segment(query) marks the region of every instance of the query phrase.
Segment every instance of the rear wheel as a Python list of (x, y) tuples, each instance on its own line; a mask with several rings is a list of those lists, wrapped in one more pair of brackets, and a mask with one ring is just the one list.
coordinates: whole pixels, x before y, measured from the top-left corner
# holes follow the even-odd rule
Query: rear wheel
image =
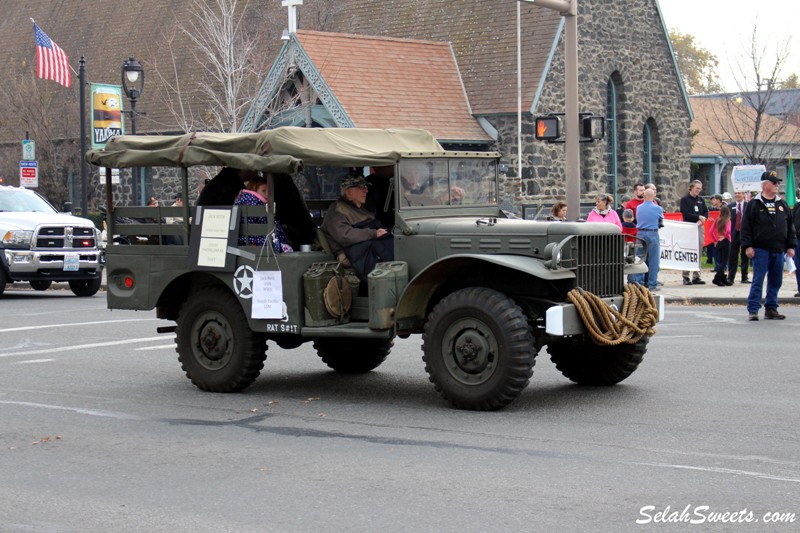
[(526, 387), (532, 374), (537, 350), (525, 315), (512, 299), (497, 291), (484, 288), (466, 288), (449, 295), (435, 306), (426, 323), (423, 335), (423, 358), (426, 370), (440, 395), (459, 408), (475, 410), (493, 410), (503, 407), (515, 399)]
[(97, 279), (83, 280), (75, 280), (69, 281), (70, 288), (75, 295), (81, 297), (90, 297), (97, 293), (101, 286), (102, 280), (99, 276)]
[(45, 291), (51, 286), (52, 282), (49, 280), (33, 280), (29, 282), (32, 288), (37, 291)]
[(176, 336), (178, 358), (187, 376), (198, 388), (211, 392), (234, 392), (244, 389), (258, 377), (266, 358), (266, 335), (249, 330), (247, 318), (238, 300), (226, 289), (219, 287), (205, 287), (191, 295), (181, 308), (177, 323)]
[(576, 337), (571, 339), (552, 343), (547, 348), (553, 362), (561, 373), (570, 380), (581, 385), (598, 386), (608, 386), (617, 384), (627, 378), (636, 370), (643, 359), (649, 338), (645, 337), (635, 344), (624, 343), (616, 346), (600, 346), (595, 344), (590, 340)]
[(376, 368), (385, 361), (393, 345), (393, 339), (351, 339), (329, 338), (316, 338), (314, 342), (314, 347), (322, 361), (329, 367), (338, 372), (351, 374), (366, 373)]

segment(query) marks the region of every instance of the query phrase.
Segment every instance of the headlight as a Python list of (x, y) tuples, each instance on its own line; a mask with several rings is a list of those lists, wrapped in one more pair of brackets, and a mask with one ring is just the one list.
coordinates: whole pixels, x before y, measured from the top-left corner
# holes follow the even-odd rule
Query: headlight
[(552, 242), (547, 244), (545, 248), (543, 253), (545, 261), (544, 264), (547, 268), (552, 269), (558, 268), (562, 258), (562, 249), (557, 244)]
[(33, 236), (33, 231), (27, 230), (12, 230), (5, 233), (3, 237), (3, 244), (7, 246), (21, 246), (30, 247)]

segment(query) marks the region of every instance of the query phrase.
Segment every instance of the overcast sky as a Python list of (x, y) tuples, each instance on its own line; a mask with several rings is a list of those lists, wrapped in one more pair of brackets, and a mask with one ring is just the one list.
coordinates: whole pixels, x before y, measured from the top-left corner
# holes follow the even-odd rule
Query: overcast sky
[[(749, 41), (755, 23), (758, 27), (760, 40), (774, 56), (775, 46), (791, 35), (792, 23), (797, 24), (796, 14), (800, 11), (797, 0), (658, 0), (666, 23), (667, 27), (695, 37), (695, 43), (716, 55), (719, 61), (719, 73), (726, 89), (736, 90), (730, 67), (743, 54), (742, 44)], [(784, 77), (794, 73), (800, 75), (800, 38), (794, 38), (790, 41), (791, 59), (782, 72)]]

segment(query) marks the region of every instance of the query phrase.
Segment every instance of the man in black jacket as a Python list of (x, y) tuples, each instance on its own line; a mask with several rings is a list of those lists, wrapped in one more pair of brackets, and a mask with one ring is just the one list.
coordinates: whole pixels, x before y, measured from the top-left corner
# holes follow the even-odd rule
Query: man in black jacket
[[(702, 191), (702, 181), (695, 180), (690, 183), (688, 194), (680, 199), (680, 210), (684, 222), (694, 223), (698, 225), (699, 252), (702, 253), (704, 238), (704, 224), (708, 216), (708, 210), (704, 200), (700, 195)], [(683, 285), (690, 285), (694, 284), (699, 285), (706, 283), (700, 279), (699, 264), (698, 270), (692, 272), (692, 279), (690, 282), (690, 271), (682, 271)]]
[(778, 312), (778, 292), (782, 284), (784, 261), (793, 257), (797, 242), (791, 210), (786, 202), (777, 194), (779, 181), (776, 171), (762, 173), (761, 193), (751, 200), (744, 214), (741, 227), (741, 245), (753, 264), (753, 278), (747, 303), (749, 320), (757, 322), (761, 301), (764, 278), (767, 277), (767, 291), (765, 303), (765, 319), (782, 320), (786, 317)]

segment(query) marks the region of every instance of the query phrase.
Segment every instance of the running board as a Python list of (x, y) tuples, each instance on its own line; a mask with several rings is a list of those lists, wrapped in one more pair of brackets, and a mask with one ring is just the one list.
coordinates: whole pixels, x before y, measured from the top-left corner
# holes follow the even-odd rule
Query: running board
[(334, 326), (314, 327), (302, 327), (300, 334), (304, 337), (326, 337), (359, 338), (373, 338), (388, 339), (394, 336), (392, 329), (382, 330), (374, 330), (369, 328), (366, 322), (353, 322)]

